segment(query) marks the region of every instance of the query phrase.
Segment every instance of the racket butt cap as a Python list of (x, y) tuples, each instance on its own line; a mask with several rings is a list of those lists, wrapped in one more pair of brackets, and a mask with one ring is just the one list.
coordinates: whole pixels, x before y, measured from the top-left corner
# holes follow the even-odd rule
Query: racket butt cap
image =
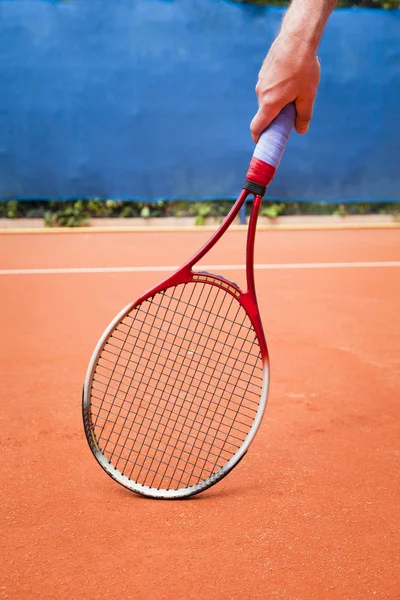
[(243, 187), (255, 195), (263, 197), (265, 194), (266, 190), (266, 186), (254, 182), (247, 179)]

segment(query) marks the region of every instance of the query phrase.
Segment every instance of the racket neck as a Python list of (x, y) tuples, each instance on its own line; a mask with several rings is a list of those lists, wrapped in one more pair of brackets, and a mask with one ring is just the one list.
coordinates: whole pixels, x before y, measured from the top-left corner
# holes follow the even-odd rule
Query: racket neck
[[(190, 268), (192, 267), (207, 254), (223, 235), (235, 219), (250, 193), (247, 189), (243, 189), (237, 200), (230, 211), (216, 231), (198, 252), (186, 263), (183, 268)], [(254, 245), (254, 238), (253, 243)]]
[(247, 241), (246, 252), (246, 269), (247, 287), (248, 291), (253, 298), (255, 302), (257, 302), (256, 297), (254, 271), (254, 253), (256, 229), (257, 225), (259, 211), (262, 203), (262, 195), (255, 195), (254, 198), (252, 210), (249, 221)]

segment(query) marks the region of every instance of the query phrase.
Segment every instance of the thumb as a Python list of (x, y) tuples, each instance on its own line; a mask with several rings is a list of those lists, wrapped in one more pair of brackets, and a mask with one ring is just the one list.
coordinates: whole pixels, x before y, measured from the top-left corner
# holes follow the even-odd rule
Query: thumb
[(259, 109), (252, 121), (250, 127), (252, 137), (255, 143), (257, 143), (262, 133), (279, 113), (280, 108), (273, 105), (262, 105)]
[(300, 134), (304, 134), (308, 131), (311, 119), (312, 119), (314, 102), (315, 96), (310, 95), (297, 98), (295, 103), (297, 116), (296, 117), (295, 127), (296, 131)]

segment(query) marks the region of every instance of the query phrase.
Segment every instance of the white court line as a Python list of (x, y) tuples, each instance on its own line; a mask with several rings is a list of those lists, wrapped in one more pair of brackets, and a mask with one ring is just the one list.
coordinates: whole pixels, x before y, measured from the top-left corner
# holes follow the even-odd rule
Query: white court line
[[(177, 270), (178, 266), (135, 266), (131, 267), (112, 267), (56, 268), (28, 269), (6, 269), (0, 270), (0, 275), (45, 275), (60, 274), (123, 273), (162, 272), (173, 272)], [(368, 268), (400, 267), (400, 261), (385, 261), (381, 262), (344, 262), (322, 263), (306, 263), (258, 264), (254, 265), (255, 270), (287, 270), (310, 269), (325, 269)], [(205, 270), (215, 272), (222, 270), (226, 271), (245, 270), (245, 264), (240, 265), (205, 265), (197, 266), (197, 270)]]

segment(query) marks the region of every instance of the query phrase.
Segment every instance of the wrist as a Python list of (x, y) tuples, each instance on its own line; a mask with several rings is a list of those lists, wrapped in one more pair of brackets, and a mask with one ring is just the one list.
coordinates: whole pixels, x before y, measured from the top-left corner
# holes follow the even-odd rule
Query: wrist
[(284, 18), (279, 36), (287, 40), (292, 40), (301, 45), (304, 50), (311, 51), (316, 53), (321, 39), (325, 23), (325, 19), (321, 18), (316, 14), (311, 11), (306, 17), (301, 14), (298, 14), (293, 11), (289, 11)]
[(279, 33), (273, 45), (276, 45), (283, 49), (287, 55), (291, 55), (293, 60), (298, 61), (307, 57), (310, 58), (317, 55), (318, 43), (315, 41), (302, 36), (301, 32), (288, 30), (284, 29)]

